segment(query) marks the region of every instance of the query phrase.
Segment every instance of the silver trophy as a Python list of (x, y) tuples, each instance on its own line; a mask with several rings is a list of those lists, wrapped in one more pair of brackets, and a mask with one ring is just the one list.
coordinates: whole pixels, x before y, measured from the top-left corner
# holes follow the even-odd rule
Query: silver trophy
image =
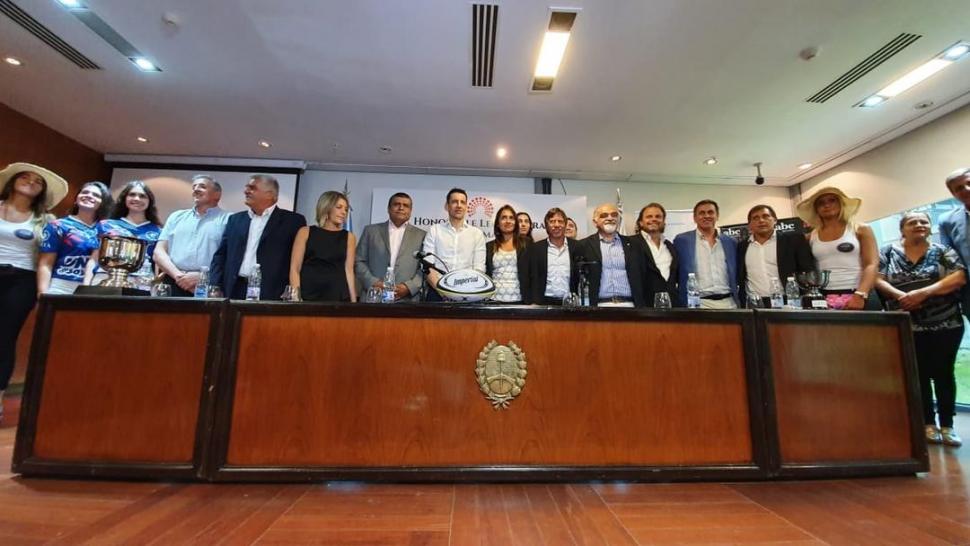
[(798, 272), (795, 274), (796, 280), (801, 287), (806, 290), (805, 298), (809, 299), (811, 303), (810, 308), (827, 308), (825, 297), (821, 291), (829, 284), (830, 270), (823, 270), (819, 271), (812, 271)]
[(109, 278), (101, 282), (98, 286), (118, 288), (138, 288), (137, 284), (128, 279), (128, 275), (139, 270), (145, 258), (147, 243), (142, 240), (131, 237), (107, 235), (101, 239), (99, 255), (99, 265), (108, 273)]

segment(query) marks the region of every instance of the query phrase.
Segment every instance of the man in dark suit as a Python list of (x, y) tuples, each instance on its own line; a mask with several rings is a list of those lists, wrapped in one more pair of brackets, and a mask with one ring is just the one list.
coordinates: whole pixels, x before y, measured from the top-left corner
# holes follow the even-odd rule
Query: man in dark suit
[(422, 282), (422, 273), (418, 259), (414, 255), (414, 251), (421, 251), (426, 232), (408, 223), (412, 212), (412, 199), (408, 194), (399, 192), (391, 196), (388, 203), (388, 221), (366, 226), (358, 243), (355, 260), (355, 271), (362, 296), (371, 287), (383, 289), (384, 280), (388, 267), (393, 267), (395, 287), (395, 299), (408, 301), (417, 300)]
[(672, 305), (683, 306), (684, 302), (679, 302), (677, 289), (678, 265), (677, 254), (673, 244), (664, 237), (666, 214), (665, 208), (658, 203), (650, 203), (641, 209), (637, 222), (637, 231), (640, 237), (631, 237), (632, 242), (644, 251), (646, 277), (645, 281), (646, 303), (648, 307), (653, 306), (655, 293), (668, 292)]
[(305, 219), (301, 214), (277, 208), (279, 185), (276, 179), (268, 175), (254, 175), (245, 186), (245, 203), (250, 209), (230, 215), (219, 246), (210, 264), (210, 283), (221, 284), (226, 295), (233, 299), (245, 299), (248, 279), (257, 263), (261, 271), (260, 300), (279, 300), (288, 282), (290, 261), (293, 242), (298, 231), (307, 225)]
[(706, 309), (737, 309), (737, 243), (731, 236), (718, 233), (717, 224), (719, 216), (719, 207), (715, 201), (705, 198), (694, 205), (693, 218), (696, 226), (695, 230), (678, 234), (673, 241), (679, 260), (678, 282), (679, 294), (679, 301), (687, 303), (687, 288), (689, 276), (694, 273), (700, 296), (700, 307)]
[(544, 218), (544, 227), (549, 238), (534, 242), (528, 252), (531, 294), (530, 303), (542, 305), (561, 305), (563, 298), (573, 290), (574, 284), (572, 277), (572, 263), (570, 259), (570, 243), (565, 234), (567, 219), (566, 212), (555, 206), (547, 212)]
[(801, 233), (776, 233), (777, 215), (770, 205), (757, 204), (748, 211), (748, 224), (749, 238), (738, 245), (737, 265), (739, 284), (739, 301), (746, 306), (750, 297), (759, 298), (761, 305), (770, 306), (770, 298), (772, 291), (771, 280), (776, 278), (783, 292), (786, 279), (797, 272), (814, 271), (816, 267), (809, 243)]
[(574, 270), (577, 276), (579, 271), (585, 268), (589, 285), (590, 305), (596, 306), (637, 307), (646, 307), (644, 254), (639, 246), (635, 246), (628, 237), (616, 233), (621, 219), (617, 206), (610, 204), (602, 204), (594, 211), (593, 222), (597, 229), (596, 233), (578, 242), (573, 253)]

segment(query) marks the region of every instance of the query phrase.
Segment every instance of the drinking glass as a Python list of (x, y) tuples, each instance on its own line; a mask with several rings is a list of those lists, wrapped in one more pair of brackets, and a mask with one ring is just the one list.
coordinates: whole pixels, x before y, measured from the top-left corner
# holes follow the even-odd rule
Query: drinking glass
[(654, 309), (671, 309), (672, 305), (669, 293), (665, 292), (659, 292), (654, 294)]
[(366, 291), (364, 298), (364, 303), (380, 303), (382, 294), (382, 289), (375, 287), (371, 287)]
[(220, 286), (216, 285), (210, 285), (207, 290), (206, 298), (221, 299), (225, 297), (222, 291)]
[(293, 299), (293, 294), (294, 288), (290, 285), (286, 285), (282, 294), (281, 295), (281, 301), (288, 302), (297, 301)]
[(163, 283), (158, 283), (151, 286), (151, 296), (156, 297), (170, 297), (172, 293), (170, 285)]
[(565, 295), (562, 302), (562, 306), (565, 308), (575, 308), (579, 307), (581, 302), (578, 293), (570, 293)]

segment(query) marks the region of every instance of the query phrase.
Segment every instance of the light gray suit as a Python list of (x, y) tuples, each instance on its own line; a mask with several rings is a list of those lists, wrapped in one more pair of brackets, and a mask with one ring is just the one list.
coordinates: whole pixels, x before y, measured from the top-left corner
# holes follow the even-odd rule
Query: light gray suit
[[(388, 227), (389, 221), (366, 226), (361, 236), (356, 249), (355, 272), (362, 296), (376, 281), (382, 280), (390, 263), (390, 252)], [(412, 254), (416, 251), (421, 251), (426, 232), (407, 223), (394, 269), (395, 284), (404, 283), (412, 294), (404, 300), (416, 300), (421, 286), (422, 278), (419, 262)]]
[[(970, 232), (968, 232), (968, 213), (966, 208), (961, 207), (950, 212), (940, 219), (939, 228), (941, 243), (946, 246), (951, 247), (956, 251), (965, 265), (970, 263)], [(970, 319), (970, 287), (965, 284), (961, 290), (962, 310), (964, 315)]]

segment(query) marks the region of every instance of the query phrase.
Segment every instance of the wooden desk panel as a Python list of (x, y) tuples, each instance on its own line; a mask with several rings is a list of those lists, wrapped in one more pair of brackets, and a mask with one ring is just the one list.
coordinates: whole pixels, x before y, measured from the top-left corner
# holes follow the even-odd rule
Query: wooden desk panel
[[(367, 467), (504, 465), (699, 465), (725, 463), (751, 464), (753, 458), (742, 332), (740, 323), (558, 320), (443, 319), (242, 315), (227, 461), (229, 466), (268, 467), (344, 466)], [(507, 410), (495, 410), (478, 389), (474, 369), (479, 350), (492, 338), (503, 344), (512, 339), (527, 355), (529, 375), (523, 392)]]
[(906, 460), (913, 457), (914, 449), (911, 439), (911, 423), (907, 408), (903, 347), (898, 326), (867, 324), (821, 324), (802, 321), (795, 323), (768, 323), (767, 328), (776, 403), (781, 464), (831, 461)]
[(176, 463), (192, 463), (211, 316), (206, 314), (105, 311), (59, 310), (54, 316), (44, 369), (43, 384), (32, 455), (40, 460)]

